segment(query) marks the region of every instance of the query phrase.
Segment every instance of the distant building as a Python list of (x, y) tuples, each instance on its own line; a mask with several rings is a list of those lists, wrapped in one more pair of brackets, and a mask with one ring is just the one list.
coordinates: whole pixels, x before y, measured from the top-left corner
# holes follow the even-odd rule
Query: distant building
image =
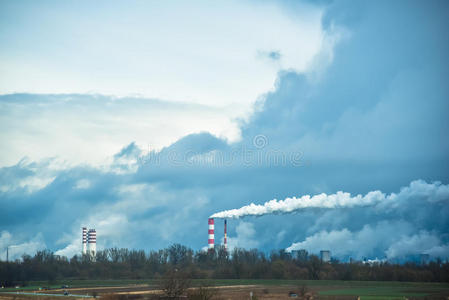
[(320, 257), (322, 262), (330, 262), (331, 260), (331, 252), (328, 250), (321, 250), (320, 253)]
[(301, 249), (297, 250), (292, 250), (292, 258), (301, 261), (306, 261), (308, 258), (308, 252), (304, 249)]
[(94, 260), (95, 260), (96, 252), (96, 231), (95, 229), (91, 229), (87, 230), (87, 227), (83, 227), (82, 230), (82, 255), (88, 255)]
[(425, 265), (429, 264), (430, 259), (430, 255), (428, 254), (423, 254), (425, 253), (421, 254), (420, 255), (420, 263), (421, 265)]
[(87, 233), (88, 251), (89, 255), (93, 258), (95, 258), (96, 254), (96, 230), (94, 229), (89, 229)]

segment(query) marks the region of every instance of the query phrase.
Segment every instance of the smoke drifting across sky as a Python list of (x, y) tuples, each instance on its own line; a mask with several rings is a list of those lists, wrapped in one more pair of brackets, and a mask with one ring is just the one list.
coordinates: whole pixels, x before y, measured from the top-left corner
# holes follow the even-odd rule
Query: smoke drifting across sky
[(440, 182), (435, 182), (430, 184), (421, 180), (417, 180), (410, 183), (408, 187), (401, 188), (398, 194), (392, 193), (387, 195), (379, 191), (373, 191), (368, 193), (364, 196), (360, 195), (353, 196), (349, 193), (340, 191), (334, 194), (328, 195), (324, 193), (312, 196), (306, 195), (299, 198), (294, 197), (281, 200), (274, 199), (259, 205), (252, 203), (241, 208), (222, 211), (211, 215), (211, 218), (234, 218), (236, 219), (249, 216), (261, 216), (269, 214), (284, 214), (293, 213), (308, 208), (325, 208), (329, 209), (359, 206), (375, 206), (376, 209), (388, 209), (400, 205), (407, 205), (407, 200), (414, 198), (431, 203), (437, 203), (442, 201), (449, 202), (449, 185), (445, 185)]
[[(271, 215), (288, 214), (295, 214), (307, 224), (313, 224), (309, 229), (313, 234), (307, 236), (304, 240), (292, 243), (285, 249), (289, 252), (294, 250), (305, 249), (313, 254), (325, 249), (331, 249), (333, 256), (344, 259), (349, 257), (360, 259), (367, 257), (372, 258), (376, 257), (397, 260), (423, 253), (428, 254), (434, 258), (438, 257), (443, 258), (449, 256), (449, 243), (442, 240), (441, 231), (443, 225), (447, 223), (444, 219), (447, 213), (449, 202), (449, 186), (438, 182), (428, 183), (422, 180), (414, 180), (407, 187), (402, 187), (398, 193), (385, 194), (380, 191), (371, 191), (364, 195), (353, 195), (341, 191), (334, 194), (320, 194), (312, 196), (306, 195), (299, 198), (294, 197), (281, 200), (274, 199), (259, 205), (252, 203), (237, 209), (226, 210), (213, 214), (212, 218), (229, 218), (238, 219), (248, 217), (262, 217), (266, 218)], [(366, 222), (361, 229), (354, 229), (354, 224)], [(288, 234), (285, 229), (279, 232), (283, 235)], [(310, 222), (310, 216), (315, 217), (314, 221)], [(299, 230), (290, 226), (290, 230)], [(316, 209), (310, 211), (306, 209)]]

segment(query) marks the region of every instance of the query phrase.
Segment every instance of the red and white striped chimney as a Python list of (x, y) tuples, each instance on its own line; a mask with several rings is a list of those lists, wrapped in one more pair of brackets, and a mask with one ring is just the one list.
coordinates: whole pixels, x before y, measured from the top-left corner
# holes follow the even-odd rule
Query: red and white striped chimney
[(214, 220), (213, 218), (209, 218), (208, 221), (208, 247), (209, 249), (213, 249), (214, 247)]
[(227, 252), (227, 221), (225, 218), (224, 223), (224, 247)]
[(87, 254), (87, 229), (88, 228), (84, 227), (82, 229), (82, 254)]

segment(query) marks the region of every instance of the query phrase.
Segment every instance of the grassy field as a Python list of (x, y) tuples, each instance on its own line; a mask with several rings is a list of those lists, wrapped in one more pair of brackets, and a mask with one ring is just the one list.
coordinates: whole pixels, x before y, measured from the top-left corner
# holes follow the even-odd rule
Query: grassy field
[(323, 285), (317, 293), (322, 296), (360, 296), (362, 300), (398, 299), (413, 298), (422, 298), (433, 295), (440, 295), (449, 296), (449, 284), (439, 283), (421, 283), (399, 282), (329, 282), (328, 289)]
[[(444, 297), (449, 296), (449, 283), (426, 283), (404, 282), (390, 282), (356, 281), (296, 280), (264, 280), (242, 279), (215, 279), (213, 280), (192, 280), (192, 286), (200, 286), (204, 285), (221, 287), (226, 286), (248, 286), (248, 291), (256, 286), (260, 290), (267, 289), (281, 291), (286, 294), (289, 291), (298, 291), (303, 285), (321, 299), (354, 299), (359, 295), (361, 300), (371, 300), (390, 299), (392, 300), (408, 298), (420, 298), (437, 296)], [(157, 281), (153, 279), (141, 280), (63, 280), (50, 283), (43, 281), (30, 282), (26, 287), (7, 289), (2, 289), (2, 291), (19, 291), (17, 290), (30, 291), (37, 290), (41, 287), (48, 287), (54, 289), (60, 289), (62, 285), (67, 285), (71, 288), (84, 288), (88, 289), (106, 287), (126, 287), (128, 292), (133, 290), (135, 285), (135, 290), (142, 289), (142, 286), (148, 286), (143, 288), (148, 290), (157, 289)]]
[(335, 289), (324, 291), (319, 292), (320, 295), (331, 295), (335, 296), (339, 295), (358, 296), (363, 296), (363, 299), (378, 299), (379, 297), (383, 299), (390, 298), (394, 299), (398, 298), (402, 299), (404, 297), (422, 297), (445, 290), (436, 288), (429, 289), (427, 288), (423, 290), (422, 287), (409, 288), (405, 287), (377, 286), (379, 287), (355, 287), (351, 288)]
[[(322, 296), (361, 296), (361, 300), (400, 299), (404, 300), (404, 297), (422, 298), (431, 295), (440, 295), (449, 296), (449, 283), (427, 283), (405, 282), (360, 281), (302, 280), (240, 280), (213, 280), (212, 283), (216, 286), (243, 285), (282, 286), (288, 287), (291, 289), (297, 289), (302, 286), (304, 286)], [(200, 281), (193, 283), (200, 284)]]

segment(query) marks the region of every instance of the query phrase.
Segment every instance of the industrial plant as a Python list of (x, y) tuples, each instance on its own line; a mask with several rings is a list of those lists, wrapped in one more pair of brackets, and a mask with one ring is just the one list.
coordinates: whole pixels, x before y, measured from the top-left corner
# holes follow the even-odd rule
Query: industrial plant
[(82, 227), (82, 254), (84, 255), (88, 255), (94, 258), (96, 255), (96, 230), (94, 229), (89, 229), (89, 231), (86, 227)]
[[(215, 225), (214, 218), (209, 218), (208, 221), (208, 248), (209, 250), (214, 249), (215, 241)], [(224, 223), (224, 247), (226, 251), (228, 249), (227, 242), (227, 222), (225, 218)]]
[(330, 262), (331, 260), (331, 252), (328, 250), (321, 250), (320, 253), (320, 257), (322, 262)]
[[(211, 217), (208, 220), (208, 250), (210, 251), (214, 250), (215, 244), (215, 219)], [(292, 250), (291, 253), (294, 257), (298, 259), (307, 260), (308, 254), (304, 248), (300, 250)], [(331, 250), (320, 250), (320, 259), (323, 263), (327, 263), (331, 262)], [(227, 252), (228, 248), (227, 241), (227, 221), (228, 220), (224, 219), (224, 240), (223, 238), (224, 244), (224, 248)]]

